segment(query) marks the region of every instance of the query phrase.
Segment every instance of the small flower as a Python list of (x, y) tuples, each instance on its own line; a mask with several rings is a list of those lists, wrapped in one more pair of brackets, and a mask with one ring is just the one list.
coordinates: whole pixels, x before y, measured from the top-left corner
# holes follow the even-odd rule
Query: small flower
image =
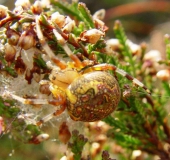
[(96, 142), (93, 142), (92, 145), (91, 149), (91, 153), (92, 157), (96, 157), (99, 152), (100, 152), (102, 148), (100, 144)]
[(71, 133), (70, 133), (68, 125), (67, 126), (66, 122), (64, 122), (60, 125), (59, 130), (59, 138), (61, 142), (66, 143), (68, 142), (71, 137)]
[(93, 19), (97, 19), (102, 20), (104, 19), (106, 13), (105, 9), (101, 9), (97, 11), (93, 14)]
[(17, 0), (15, 3), (16, 8), (17, 7), (21, 6), (25, 9), (26, 9), (30, 8), (31, 4), (29, 0)]
[(104, 32), (105, 32), (109, 29), (102, 20), (98, 19), (94, 19), (95, 28), (102, 30)]
[(2, 5), (0, 5), (0, 20), (6, 17), (7, 16), (7, 12), (8, 8)]
[(104, 19), (106, 11), (103, 9), (102, 9), (98, 10), (98, 11), (94, 13), (93, 18), (95, 26), (95, 28), (99, 29), (105, 32), (106, 30), (107, 32), (108, 28), (102, 20)]
[(49, 135), (44, 133), (41, 134), (31, 139), (30, 143), (37, 144), (38, 144), (44, 141), (49, 139)]
[(169, 81), (170, 79), (170, 70), (169, 69), (166, 69), (158, 71), (156, 75), (158, 79), (159, 79), (163, 81)]
[(8, 43), (6, 43), (4, 47), (5, 51), (5, 60), (8, 62), (13, 62), (15, 58), (16, 52), (16, 51), (15, 47), (11, 45)]
[(52, 22), (57, 24), (61, 29), (65, 24), (66, 17), (65, 16), (60, 14), (59, 12), (56, 12), (51, 15), (51, 20)]
[(160, 52), (156, 50), (152, 50), (148, 52), (144, 55), (143, 61), (144, 59), (143, 67), (142, 65), (143, 70), (144, 70), (150, 73), (155, 75), (157, 71), (159, 71), (161, 67), (160, 63), (159, 65), (159, 61), (163, 60), (162, 59), (162, 56)]
[(149, 60), (153, 62), (158, 62), (163, 59), (162, 58), (162, 57), (160, 52), (156, 50), (152, 50), (148, 52), (147, 52), (144, 57), (144, 60)]
[(68, 160), (66, 156), (64, 156), (59, 160)]
[(120, 50), (120, 47), (121, 45), (118, 39), (110, 39), (106, 41), (106, 47), (105, 48), (106, 54), (111, 55), (116, 51)]
[(46, 8), (50, 7), (50, 0), (41, 0), (41, 2), (42, 8)]
[[(62, 29), (63, 32), (68, 33), (69, 33), (74, 29), (75, 25), (75, 21), (74, 20), (70, 20)], [(67, 21), (68, 17), (67, 19), (66, 17), (66, 23)]]
[(89, 43), (95, 44), (101, 37), (105, 35), (103, 32), (97, 29), (91, 29), (86, 31), (85, 31), (81, 33), (80, 38), (81, 40)]
[[(49, 89), (49, 84), (41, 84), (39, 90), (42, 94), (45, 94), (50, 95), (51, 93), (51, 91)], [(41, 82), (42, 82), (42, 81), (41, 80)]]
[(41, 1), (37, 1), (39, 0), (35, 1), (36, 2), (32, 5), (31, 9), (34, 14), (40, 14), (43, 10), (42, 4)]
[(137, 55), (140, 56), (142, 51), (140, 46), (136, 44), (129, 40), (126, 41), (126, 42), (130, 49), (133, 55)]
[(36, 44), (35, 36), (34, 32), (30, 29), (30, 30), (25, 31), (22, 33), (20, 38), (19, 39), (18, 45), (25, 50), (27, 50), (35, 46)]
[(11, 29), (8, 27), (6, 31), (6, 35), (8, 39), (8, 43), (12, 45), (15, 45), (16, 46), (19, 40), (20, 35), (19, 34), (19, 33), (12, 29)]

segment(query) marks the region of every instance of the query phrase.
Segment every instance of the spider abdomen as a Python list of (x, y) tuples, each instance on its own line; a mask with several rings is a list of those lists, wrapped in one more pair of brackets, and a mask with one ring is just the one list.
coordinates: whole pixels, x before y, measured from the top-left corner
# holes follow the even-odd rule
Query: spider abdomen
[(67, 106), (68, 112), (70, 116), (73, 120), (89, 122), (100, 120), (104, 118), (114, 111), (118, 104), (120, 100), (120, 95), (121, 95), (119, 86), (116, 80), (113, 76), (106, 72), (98, 71), (94, 71), (96, 72), (91, 72), (83, 75), (74, 80), (69, 86), (67, 90), (66, 89), (67, 99)]

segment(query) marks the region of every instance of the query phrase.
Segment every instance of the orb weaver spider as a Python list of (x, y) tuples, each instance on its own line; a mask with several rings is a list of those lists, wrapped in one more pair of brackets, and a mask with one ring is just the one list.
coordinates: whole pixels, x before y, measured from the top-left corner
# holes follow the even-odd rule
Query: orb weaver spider
[(49, 88), (53, 96), (53, 99), (26, 99), (18, 96), (14, 94), (10, 93), (9, 94), (12, 98), (24, 104), (29, 104), (33, 105), (40, 104), (51, 104), (59, 107), (59, 109), (43, 118), (37, 122), (37, 125), (40, 125), (56, 116), (60, 115), (66, 108), (72, 120), (79, 121), (90, 122), (100, 120), (106, 117), (114, 111), (118, 105), (119, 101), (120, 101), (121, 93), (117, 80), (109, 73), (106, 71), (110, 70), (119, 74), (131, 81), (136, 85), (143, 88), (149, 93), (150, 93), (148, 89), (141, 82), (124, 71), (111, 64), (106, 64), (108, 63), (87, 66), (74, 54), (72, 52), (66, 43), (65, 39), (63, 38), (58, 29), (53, 29), (53, 32), (58, 42), (63, 48), (67, 54), (73, 61), (66, 64), (59, 60), (54, 54), (48, 45), (45, 41), (40, 25), (40, 20), (38, 16), (36, 18), (36, 29), (38, 38), (44, 50), (51, 60), (53, 62), (58, 66), (56, 67), (50, 64), (52, 63), (47, 61), (47, 65), (53, 70), (49, 76), (49, 81), (42, 80), (40, 84), (49, 84)]

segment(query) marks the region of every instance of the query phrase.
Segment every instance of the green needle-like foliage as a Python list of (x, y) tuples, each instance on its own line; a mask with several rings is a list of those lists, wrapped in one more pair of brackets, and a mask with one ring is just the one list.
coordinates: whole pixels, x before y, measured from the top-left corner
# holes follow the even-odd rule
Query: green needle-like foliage
[(166, 36), (165, 34), (165, 38), (166, 50), (167, 60), (170, 60), (170, 41), (168, 33)]
[(69, 15), (75, 16), (78, 20), (81, 20), (81, 18), (78, 12), (77, 11), (77, 3), (75, 3), (71, 5), (67, 4), (69, 3), (64, 3), (58, 2), (54, 0), (49, 0), (51, 1), (51, 5), (52, 3), (53, 5), (58, 7), (59, 9), (63, 10), (63, 12)]
[(84, 145), (87, 143), (88, 139), (86, 138), (76, 130), (75, 129), (72, 133), (72, 135), (71, 142), (68, 143), (68, 147), (72, 149), (71, 150), (74, 154), (74, 160), (79, 160), (81, 159), (81, 155), (83, 150)]
[(94, 28), (94, 25), (92, 17), (89, 10), (88, 9), (84, 3), (79, 3), (78, 7), (78, 11), (79, 10), (81, 15), (83, 19), (90, 28)]
[(135, 76), (136, 75), (135, 70), (135, 64), (133, 60), (132, 53), (130, 50), (130, 49), (127, 43), (127, 38), (125, 34), (124, 30), (120, 22), (118, 21), (116, 21), (113, 30), (114, 28), (114, 32), (116, 37), (119, 41), (122, 46), (121, 47), (121, 53), (126, 59), (127, 57), (130, 64), (130, 68), (129, 66), (130, 69), (126, 70)]

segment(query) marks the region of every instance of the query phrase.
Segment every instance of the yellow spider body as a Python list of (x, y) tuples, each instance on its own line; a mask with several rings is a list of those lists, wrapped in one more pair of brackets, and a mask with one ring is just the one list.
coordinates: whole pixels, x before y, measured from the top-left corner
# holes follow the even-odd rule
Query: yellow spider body
[(70, 84), (66, 90), (67, 100), (67, 106), (68, 112), (70, 116), (73, 120), (77, 120), (81, 121), (90, 122), (100, 120), (104, 118), (114, 111), (117, 106), (119, 102), (121, 93), (120, 92), (119, 86), (115, 78), (108, 73), (100, 71), (93, 71), (95, 72), (88, 73), (83, 75), (76, 79)]

